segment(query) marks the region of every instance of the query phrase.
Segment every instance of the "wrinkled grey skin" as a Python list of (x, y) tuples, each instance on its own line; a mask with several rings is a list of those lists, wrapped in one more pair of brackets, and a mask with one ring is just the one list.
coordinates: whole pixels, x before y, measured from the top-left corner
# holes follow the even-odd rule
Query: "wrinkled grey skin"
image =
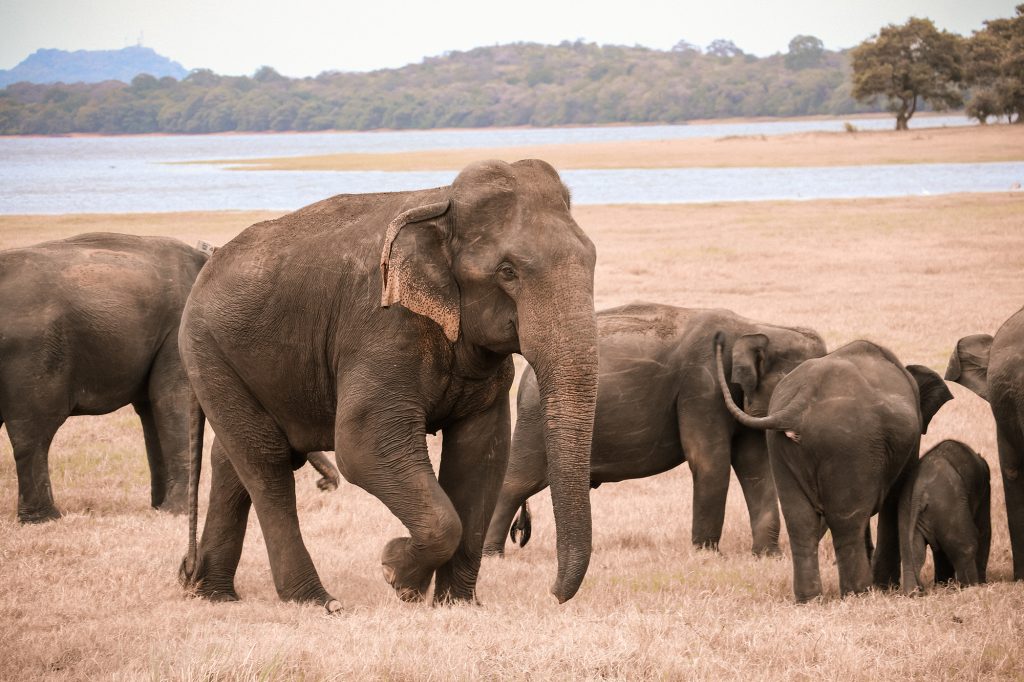
[(999, 329), (994, 337), (982, 333), (961, 338), (953, 352), (946, 373), (946, 379), (956, 382), (968, 388), (989, 402), (996, 424), (997, 445), (1006, 506), (1013, 561), (1014, 580), (1024, 580), (1024, 308), (1009, 318)]
[(193, 283), (207, 256), (173, 239), (102, 233), (94, 233), (0, 252), (0, 423), (6, 423), (18, 472), (18, 519), (24, 523), (41, 522), (61, 516), (53, 500), (48, 468), (48, 450), (54, 434), (69, 416), (106, 414), (131, 403), (142, 421), (151, 475), (151, 505), (177, 514), (185, 511), (187, 484), (187, 382), (178, 356), (177, 335), (180, 314)]
[[(854, 341), (824, 356), (804, 362), (778, 383), (766, 417), (750, 417), (736, 406), (730, 393), (723, 391), (728, 408), (747, 427), (767, 430), (769, 458), (793, 553), (795, 598), (802, 603), (822, 594), (817, 548), (826, 528), (832, 532), (842, 594), (866, 591), (871, 584), (886, 588), (897, 584), (900, 576), (900, 554), (898, 526), (898, 502), (904, 479), (917, 465), (920, 440), (934, 414), (952, 395), (936, 372), (916, 364), (904, 368), (890, 351), (867, 341)], [(879, 513), (877, 549), (871, 557), (869, 520)], [(719, 342), (718, 376), (725, 386)]]
[(914, 472), (909, 475), (900, 498), (900, 529), (907, 528), (910, 532), (900, 537), (903, 571), (902, 590), (909, 595), (922, 591), (920, 575), (927, 547), (931, 547), (934, 561), (936, 585), (954, 580), (965, 586), (985, 582), (991, 535), (990, 512), (990, 471), (986, 461), (966, 445), (955, 440), (944, 440), (927, 452)]
[[(552, 590), (560, 602), (572, 598), (585, 574), (590, 554), (589, 455), (596, 392), (597, 354), (593, 299), (594, 246), (571, 217), (568, 193), (554, 169), (542, 161), (478, 162), (462, 171), (451, 186), (412, 192), (337, 196), (247, 229), (217, 252), (198, 279), (184, 313), (179, 341), (189, 380), (217, 436), (213, 447), (211, 495), (201, 545), (183, 561), (182, 578), (200, 595), (215, 599), (238, 599), (233, 583), (251, 503), (259, 516), (277, 592), (282, 599), (316, 602), (333, 611), (341, 607), (322, 586), (299, 532), (291, 467), (297, 452), (333, 449), (344, 478), (378, 497), (404, 523), (411, 536), (390, 540), (381, 556), (385, 578), (405, 601), (423, 599), (433, 577), (435, 602), (474, 599), (484, 536), (507, 464), (510, 435), (509, 388), (513, 378), (512, 353), (521, 352), (537, 370), (541, 389), (558, 537), (558, 575)], [(440, 431), (444, 434), (439, 476), (434, 476), (424, 434)]]
[[(692, 309), (642, 302), (598, 312), (597, 316), (599, 340), (599, 381), (590, 477), (592, 488), (604, 483), (655, 475), (688, 461), (694, 483), (692, 542), (699, 547), (716, 549), (721, 535), (731, 467), (735, 469), (745, 497), (751, 521), (754, 554), (778, 554), (779, 512), (763, 433), (742, 426), (728, 413), (719, 391), (711, 342), (717, 330), (725, 331), (726, 366), (731, 375), (730, 391), (754, 414), (766, 414), (771, 394), (779, 380), (804, 360), (826, 354), (825, 344), (815, 332), (754, 322), (727, 310)], [(531, 531), (526, 499), (547, 486), (547, 464), (536, 374), (527, 369), (519, 386), (517, 420), (509, 466), (485, 543), (485, 553), (502, 553), (513, 515), (522, 504), (523, 512), (513, 527), (513, 542), (521, 531), (524, 546)]]

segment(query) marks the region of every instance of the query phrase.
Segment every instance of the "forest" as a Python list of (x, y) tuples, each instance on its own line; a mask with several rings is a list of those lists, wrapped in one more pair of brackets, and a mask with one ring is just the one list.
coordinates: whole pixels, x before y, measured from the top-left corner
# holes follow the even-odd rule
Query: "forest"
[(19, 82), (0, 91), (0, 134), (131, 133), (207, 133), (237, 131), (281, 131), (403, 129), (454, 127), (586, 125), (614, 123), (675, 123), (708, 118), (852, 113), (883, 110), (881, 104), (859, 104), (851, 95), (850, 52), (827, 51), (814, 36), (796, 36), (786, 53), (760, 58), (744, 53), (730, 41), (718, 40), (703, 50), (682, 41), (670, 51), (569, 41), (556, 46), (522, 43), (484, 47), (432, 57), (404, 67), (363, 73), (327, 72), (311, 78), (290, 79), (265, 66), (250, 77), (220, 76), (209, 70), (194, 70), (181, 80), (140, 75), (128, 83), (115, 82), (43, 85)]

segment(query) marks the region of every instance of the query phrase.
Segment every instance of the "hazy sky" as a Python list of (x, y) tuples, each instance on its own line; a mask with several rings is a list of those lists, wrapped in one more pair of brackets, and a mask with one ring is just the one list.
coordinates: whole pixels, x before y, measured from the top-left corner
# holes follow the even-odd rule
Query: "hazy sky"
[(548, 0), (517, 0), (498, 3), (485, 0), (435, 0), (425, 1), (363, 0), (359, 2), (307, 0), (0, 0), (0, 68), (9, 69), (38, 48), (85, 49), (115, 49), (140, 42), (190, 68), (206, 67), (223, 74), (249, 74), (266, 64), (289, 76), (315, 75), (326, 70), (360, 71), (406, 65), (448, 51), (519, 41), (549, 43), (580, 39), (601, 44), (640, 45), (666, 50), (682, 39), (703, 47), (716, 38), (730, 39), (745, 51), (761, 56), (784, 51), (794, 34), (814, 34), (831, 50), (855, 45), (889, 23), (902, 23), (910, 16), (929, 17), (941, 28), (965, 35), (981, 27), (984, 19), (1013, 16), (1016, 0), (728, 0), (692, 2), (685, 0), (631, 0), (613, 3)]

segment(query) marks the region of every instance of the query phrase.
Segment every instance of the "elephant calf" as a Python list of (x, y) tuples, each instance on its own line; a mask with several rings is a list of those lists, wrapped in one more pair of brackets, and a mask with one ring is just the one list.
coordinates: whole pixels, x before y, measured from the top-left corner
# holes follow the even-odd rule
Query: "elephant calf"
[[(750, 514), (754, 553), (777, 553), (780, 523), (776, 493), (770, 476), (764, 434), (739, 425), (726, 409), (717, 386), (711, 340), (717, 330), (726, 330), (724, 337), (732, 379), (728, 388), (754, 412), (764, 413), (777, 382), (804, 360), (825, 354), (825, 344), (814, 331), (754, 322), (727, 310), (690, 309), (651, 303), (635, 303), (598, 312), (599, 356), (598, 394), (590, 470), (592, 488), (604, 483), (651, 476), (688, 461), (693, 478), (692, 542), (699, 547), (717, 547), (722, 531), (731, 466), (740, 481)], [(543, 418), (536, 375), (529, 369), (521, 380), (518, 396), (518, 418), (507, 472), (484, 546), (487, 553), (501, 553), (515, 511), (522, 505), (523, 511), (512, 532), (522, 531), (522, 546), (529, 538), (530, 522), (525, 500), (549, 485)]]
[[(917, 464), (920, 440), (935, 412), (953, 396), (935, 371), (915, 364), (904, 368), (892, 352), (868, 341), (854, 341), (822, 357), (805, 362), (778, 383), (766, 417), (751, 417), (738, 408), (726, 387), (722, 356), (725, 335), (716, 336), (717, 369), (726, 404), (737, 419), (747, 427), (766, 430), (770, 462), (790, 540), (794, 569), (794, 590), (797, 601), (807, 601), (822, 594), (817, 548), (826, 527), (832, 532), (842, 594), (865, 591), (871, 583), (883, 587), (897, 584), (900, 574), (898, 519), (899, 494), (907, 476)], [(869, 520), (879, 513), (877, 548), (869, 563)]]
[(903, 592), (912, 594), (921, 590), (920, 572), (924, 562), (926, 546), (931, 547), (934, 561), (936, 583), (949, 582), (954, 576), (962, 586), (985, 582), (991, 535), (990, 514), (990, 470), (986, 461), (966, 445), (955, 440), (944, 440), (925, 454), (916, 470), (908, 478), (900, 498), (900, 527), (910, 531), (900, 536), (903, 555)]
[[(154, 507), (179, 514), (186, 510), (188, 477), (188, 383), (178, 354), (178, 330), (183, 306), (208, 255), (173, 239), (105, 233), (93, 233), (0, 252), (0, 424), (6, 424), (13, 449), (18, 477), (18, 518), (22, 523), (41, 522), (61, 516), (54, 503), (48, 469), (48, 448), (57, 430), (69, 416), (106, 414), (131, 403), (141, 419), (151, 474), (151, 502)], [(322, 473), (337, 486), (339, 475), (330, 463), (316, 458)]]

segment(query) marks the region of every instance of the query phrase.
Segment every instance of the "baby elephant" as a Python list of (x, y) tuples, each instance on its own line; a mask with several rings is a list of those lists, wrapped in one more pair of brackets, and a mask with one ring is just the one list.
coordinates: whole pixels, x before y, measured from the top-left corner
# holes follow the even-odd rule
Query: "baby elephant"
[(986, 461), (966, 445), (955, 440), (944, 440), (924, 455), (916, 471), (908, 479), (900, 498), (900, 527), (910, 529), (901, 539), (903, 562), (903, 592), (912, 594), (921, 590), (920, 572), (924, 562), (926, 545), (931, 547), (935, 566), (935, 583), (949, 582), (954, 576), (962, 586), (985, 582), (991, 535), (990, 518), (990, 470)]

